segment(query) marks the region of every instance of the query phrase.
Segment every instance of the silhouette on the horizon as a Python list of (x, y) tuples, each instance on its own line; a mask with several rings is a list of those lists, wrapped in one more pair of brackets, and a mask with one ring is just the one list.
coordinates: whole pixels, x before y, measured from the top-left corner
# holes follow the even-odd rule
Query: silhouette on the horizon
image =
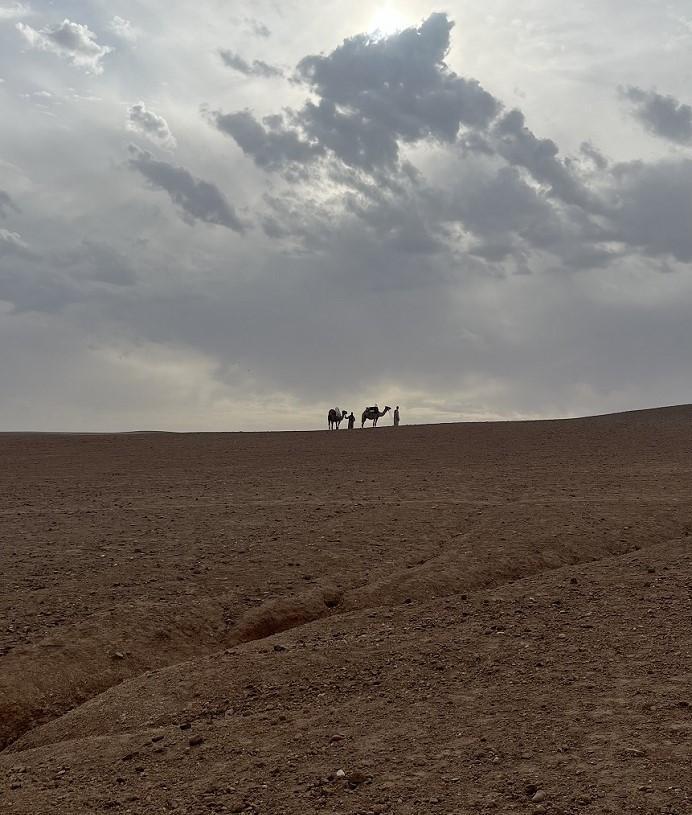
[(400, 419), (399, 406), (397, 405), (394, 411), (393, 416), (393, 422), (395, 427), (399, 427)]
[(347, 411), (344, 410), (343, 412), (337, 407), (329, 410), (328, 415), (328, 425), (330, 430), (338, 430), (341, 422), (347, 415)]
[(355, 417), (352, 411), (348, 417), (348, 430), (350, 430), (354, 429), (355, 421)]
[(366, 421), (371, 419), (373, 422), (373, 427), (377, 426), (378, 419), (385, 415), (385, 414), (391, 410), (391, 407), (385, 406), (384, 410), (380, 412), (378, 406), (374, 405), (365, 409), (362, 414), (362, 419), (361, 428), (363, 428)]

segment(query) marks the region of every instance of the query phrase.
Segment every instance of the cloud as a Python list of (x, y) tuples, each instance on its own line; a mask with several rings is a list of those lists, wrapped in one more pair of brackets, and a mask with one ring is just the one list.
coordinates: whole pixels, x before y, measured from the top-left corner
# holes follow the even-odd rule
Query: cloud
[(598, 171), (605, 171), (608, 167), (609, 163), (606, 157), (595, 147), (589, 142), (583, 142), (580, 147), (580, 152), (587, 160), (591, 161)]
[(213, 119), (220, 130), (233, 138), (245, 153), (251, 155), (258, 166), (268, 169), (278, 168), (288, 163), (306, 163), (324, 154), (325, 150), (321, 145), (305, 141), (298, 132), (285, 129), (282, 125), (282, 120), (273, 116), (265, 118), (265, 125), (258, 122), (249, 110), (231, 114), (213, 113)]
[(647, 91), (635, 86), (630, 86), (619, 89), (622, 98), (632, 103), (632, 114), (650, 133), (678, 144), (687, 145), (692, 144), (692, 106), (681, 102), (671, 95), (663, 95), (653, 90)]
[(144, 136), (164, 149), (171, 150), (176, 149), (176, 141), (165, 119), (153, 111), (147, 109), (144, 103), (140, 101), (128, 108), (127, 125), (128, 129)]
[(491, 143), (498, 153), (513, 166), (525, 167), (536, 181), (549, 186), (551, 194), (567, 204), (572, 204), (590, 210), (597, 210), (601, 208), (594, 195), (584, 186), (576, 175), (558, 158), (559, 148), (551, 139), (538, 139), (526, 125), (523, 113), (515, 109), (503, 115), (493, 128), (493, 139)]
[[(505, 275), (551, 269), (566, 271), (602, 269), (638, 253), (685, 262), (692, 256), (687, 231), (690, 209), (686, 166), (678, 166), (679, 178), (671, 168), (657, 163), (611, 166), (603, 154), (590, 143), (583, 142), (576, 157), (562, 156), (556, 141), (534, 134), (520, 109), (510, 110), (473, 80), (457, 76), (446, 64), (453, 24), (445, 14), (433, 14), (419, 26), (385, 37), (362, 35), (348, 39), (328, 55), (306, 57), (299, 62), (295, 76), (315, 94), (303, 107), (258, 119), (252, 111), (212, 114), (212, 121), (264, 170), (282, 170), (292, 193), (264, 195), (265, 210), (257, 216), (266, 236), (293, 251), (327, 253), (338, 236), (361, 234), (400, 256), (437, 256), (480, 273)], [(436, 147), (441, 169), (434, 184), (401, 156), (406, 144)], [(378, 283), (381, 288), (401, 286), (401, 275), (394, 274)]]
[(30, 254), (29, 247), (18, 233), (7, 230), (0, 227), (0, 257), (8, 255), (26, 255)]
[(131, 42), (135, 42), (141, 35), (141, 31), (130, 21), (119, 16), (114, 16), (109, 24), (109, 28), (115, 35), (124, 40)]
[(16, 27), (24, 37), (31, 47), (56, 54), (67, 59), (71, 64), (84, 69), (89, 73), (100, 74), (103, 70), (102, 60), (108, 54), (112, 52), (112, 48), (98, 44), (95, 33), (86, 26), (69, 20), (65, 18), (61, 24), (46, 27), (38, 31), (25, 23), (17, 23)]
[(31, 10), (27, 4), (16, 2), (9, 5), (0, 5), (0, 21), (20, 18), (31, 14)]
[(104, 283), (117, 287), (124, 287), (136, 285), (137, 276), (130, 262), (119, 252), (109, 245), (98, 241), (86, 240), (76, 249), (60, 253), (52, 259), (53, 264), (58, 268), (66, 270), (74, 280), (82, 280), (100, 283)]
[(445, 63), (453, 24), (444, 13), (431, 14), (418, 28), (410, 28), (386, 38), (363, 34), (348, 39), (328, 56), (307, 56), (298, 65), (295, 77), (316, 95), (317, 101), (308, 100), (300, 111), (289, 111), (286, 118), (278, 115), (264, 119), (264, 126), (249, 112), (228, 115), (217, 112), (215, 119), (217, 126), (235, 139), (243, 151), (262, 167), (275, 168), (290, 162), (308, 162), (329, 153), (347, 165), (370, 171), (395, 167), (399, 159), (399, 142), (413, 144), (425, 140), (454, 143), (461, 128), (485, 129), (501, 109), (499, 102), (476, 81), (457, 76)]
[[(241, 11), (192, 28), (183, 4), (169, 4), (164, 27), (134, 51), (107, 26), (113, 14), (84, 19), (104, 43), (131, 52), (131, 59), (102, 60), (112, 75), (99, 91), (81, 73), (72, 92), (56, 76), (15, 87), (11, 66), (36, 59), (9, 22), (0, 65), (4, 155), (0, 165), (0, 186), (23, 207), (20, 217), (2, 196), (3, 256), (0, 260), (1, 313), (1, 343), (12, 363), (0, 408), (7, 424), (125, 428), (140, 424), (193, 427), (308, 427), (322, 423), (321, 401), (355, 406), (401, 398), (408, 419), (527, 413), (552, 415), (639, 405), (648, 400), (689, 401), (690, 233), (692, 173), (680, 156), (661, 161), (669, 146), (646, 139), (628, 117), (594, 116), (584, 123), (582, 110), (603, 110), (599, 92), (630, 75), (674, 89), (675, 71), (662, 60), (638, 59), (652, 40), (652, 28), (634, 25), (642, 3), (627, 17), (628, 46), (615, 63), (600, 58), (617, 44), (617, 27), (594, 22), (582, 8), (539, 0), (522, 10), (521, 40), (501, 14), (490, 24), (478, 3), (466, 8), (463, 35), (444, 18), (388, 37), (336, 39), (333, 20), (312, 18), (310, 4), (293, 4), (291, 12), (266, 18), (278, 36), (268, 41), (251, 36)], [(141, 112), (168, 119), (168, 131), (185, 125), (184, 157), (173, 159), (154, 146), (166, 141), (165, 125), (147, 117), (133, 153), (126, 174), (117, 159), (126, 114), (142, 98)], [(217, 55), (219, 43), (273, 65), (291, 64), (293, 82), (274, 82), (258, 95), (258, 81), (229, 73)], [(59, 120), (42, 120), (19, 95), (46, 88), (63, 100)], [(193, 114), (203, 98), (222, 108), (209, 134), (196, 116), (174, 118), (166, 97)], [(162, 366), (191, 398), (165, 388), (145, 364), (155, 347), (166, 351)], [(150, 18), (129, 15), (132, 5), (114, 8), (153, 33)], [(87, 408), (77, 396), (85, 390), (108, 394)], [(239, 397), (238, 372), (251, 378), (246, 403)], [(681, 49), (675, 66), (681, 76), (692, 56)], [(77, 96), (101, 95), (99, 105), (76, 104)], [(66, 13), (34, 22), (37, 29), (62, 20)], [(630, 162), (645, 139), (647, 161)], [(306, 50), (289, 32), (306, 29)], [(243, 240), (228, 231), (248, 221)], [(287, 405), (281, 418), (265, 405)], [(535, 49), (539, 34), (551, 51)]]
[(613, 239), (623, 241), (629, 246), (638, 248), (650, 256), (671, 256), (682, 263), (692, 263), (692, 257), (692, 159), (676, 159), (649, 163), (640, 161), (618, 164), (613, 168), (614, 188), (618, 198), (618, 204), (612, 219)]
[(256, 59), (251, 63), (236, 53), (228, 50), (220, 50), (219, 55), (226, 66), (235, 70), (246, 76), (252, 76), (266, 78), (280, 77), (284, 75), (282, 70), (263, 61)]
[(19, 212), (19, 209), (11, 197), (7, 192), (0, 190), (0, 217), (7, 217), (10, 211)]
[(212, 183), (196, 178), (185, 168), (161, 161), (156, 160), (146, 151), (130, 146), (129, 166), (143, 175), (153, 188), (166, 191), (172, 200), (180, 209), (182, 219), (191, 225), (198, 221), (222, 226), (243, 234), (246, 227), (221, 191)]
[(252, 33), (256, 36), (264, 38), (267, 38), (271, 36), (271, 31), (265, 24), (260, 21), (253, 18), (245, 18), (245, 23)]

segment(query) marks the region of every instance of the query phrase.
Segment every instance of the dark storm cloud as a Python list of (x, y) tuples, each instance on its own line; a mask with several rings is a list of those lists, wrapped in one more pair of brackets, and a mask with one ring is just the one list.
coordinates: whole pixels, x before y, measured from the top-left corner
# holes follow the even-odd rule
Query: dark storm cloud
[[(384, 38), (364, 34), (348, 39), (328, 55), (308, 56), (299, 62), (295, 76), (315, 94), (302, 108), (258, 119), (251, 111), (212, 114), (213, 120), (260, 168), (290, 170), (293, 185), (306, 179), (296, 170), (326, 158), (323, 177), (345, 191), (336, 207), (308, 205), (311, 174), (307, 177), (301, 209), (272, 202), (270, 212), (261, 216), (265, 235), (277, 240), (296, 240), (308, 251), (323, 251), (331, 224), (356, 219), (394, 253), (418, 255), (446, 252), (457, 257), (464, 250), (489, 266), (510, 261), (524, 271), (531, 251), (547, 252), (567, 268), (603, 266), (613, 258), (613, 251), (604, 245), (608, 232), (593, 220), (610, 215), (604, 198), (590, 187), (578, 161), (563, 160), (556, 142), (534, 135), (520, 110), (505, 111), (502, 104), (476, 82), (453, 73), (446, 64), (453, 24), (445, 14), (436, 13), (418, 26)], [(426, 186), (417, 168), (401, 159), (401, 146), (425, 141), (456, 146), (467, 164), (456, 184), (434, 189)], [(607, 163), (594, 147), (583, 146), (584, 163), (605, 172)]]
[(262, 125), (249, 110), (231, 114), (214, 114), (213, 118), (219, 130), (231, 136), (246, 154), (252, 155), (257, 165), (269, 169), (274, 169), (289, 163), (305, 163), (323, 155), (325, 151), (320, 145), (306, 141), (296, 131), (283, 129), (281, 118), (276, 116), (266, 117)]
[(251, 63), (236, 53), (228, 50), (220, 50), (219, 55), (226, 66), (241, 73), (246, 76), (253, 76), (265, 78), (280, 77), (284, 75), (282, 70), (263, 61), (255, 59)]
[(679, 159), (648, 163), (639, 161), (616, 165), (612, 171), (619, 203), (613, 217), (613, 237), (652, 256), (671, 256), (677, 260), (686, 263), (692, 262), (692, 164), (692, 159)]
[(166, 191), (174, 203), (179, 207), (181, 216), (188, 224), (193, 224), (197, 221), (223, 226), (240, 233), (245, 232), (245, 226), (223, 194), (214, 184), (195, 177), (185, 168), (166, 162), (154, 159), (151, 154), (131, 145), (129, 149), (131, 157), (128, 162), (129, 166), (143, 175), (153, 188)]
[[(498, 101), (475, 81), (457, 76), (445, 63), (453, 25), (446, 14), (433, 14), (417, 28), (410, 28), (386, 38), (377, 38), (366, 34), (350, 38), (327, 56), (307, 56), (297, 65), (296, 78), (310, 87), (317, 97), (316, 102), (308, 101), (300, 111), (289, 111), (286, 117), (276, 116), (262, 124), (248, 112), (243, 113), (246, 132), (252, 127), (253, 139), (237, 137), (237, 123), (220, 113), (215, 116), (217, 126), (235, 139), (243, 151), (261, 166), (273, 168), (289, 162), (308, 162), (329, 153), (349, 166), (372, 171), (382, 168), (393, 168), (399, 160), (399, 142), (414, 143), (427, 139), (453, 143), (462, 127), (484, 129), (494, 119), (501, 107)], [(297, 155), (284, 150), (285, 143), (302, 146)]]
[(515, 109), (502, 116), (493, 128), (494, 145), (498, 153), (511, 165), (525, 167), (536, 181), (549, 186), (551, 194), (567, 204), (573, 204), (586, 209), (598, 209), (599, 205), (592, 193), (588, 191), (575, 174), (558, 158), (559, 148), (552, 140), (537, 138), (526, 125), (523, 113)]
[(0, 217), (7, 218), (10, 212), (10, 211), (19, 212), (19, 208), (16, 205), (11, 197), (7, 192), (0, 190)]
[(632, 113), (644, 126), (649, 132), (678, 144), (688, 145), (692, 143), (692, 106), (682, 103), (672, 96), (664, 95), (652, 90), (647, 92), (635, 85), (620, 89), (621, 96), (632, 104)]

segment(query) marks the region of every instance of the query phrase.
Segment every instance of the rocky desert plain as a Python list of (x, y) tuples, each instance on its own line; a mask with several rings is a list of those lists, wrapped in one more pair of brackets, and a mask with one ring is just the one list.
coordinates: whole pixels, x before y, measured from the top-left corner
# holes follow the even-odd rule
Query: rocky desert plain
[(407, 426), (336, 432), (77, 435), (0, 434), (0, 812), (6, 815), (247, 813), (251, 815), (471, 815), (512, 813), (681, 815), (691, 812), (692, 745), (692, 406), (574, 420)]

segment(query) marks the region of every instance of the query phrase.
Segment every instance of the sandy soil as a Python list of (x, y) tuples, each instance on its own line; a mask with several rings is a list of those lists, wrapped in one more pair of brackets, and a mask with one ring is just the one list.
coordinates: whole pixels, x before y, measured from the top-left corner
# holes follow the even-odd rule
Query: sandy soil
[(692, 601), (692, 407), (682, 407), (563, 422), (450, 425), (331, 433), (59, 436), (0, 435), (0, 570), (0, 812), (12, 813), (368, 813), (464, 815), (468, 813), (636, 813), (678, 815), (690, 812)]

